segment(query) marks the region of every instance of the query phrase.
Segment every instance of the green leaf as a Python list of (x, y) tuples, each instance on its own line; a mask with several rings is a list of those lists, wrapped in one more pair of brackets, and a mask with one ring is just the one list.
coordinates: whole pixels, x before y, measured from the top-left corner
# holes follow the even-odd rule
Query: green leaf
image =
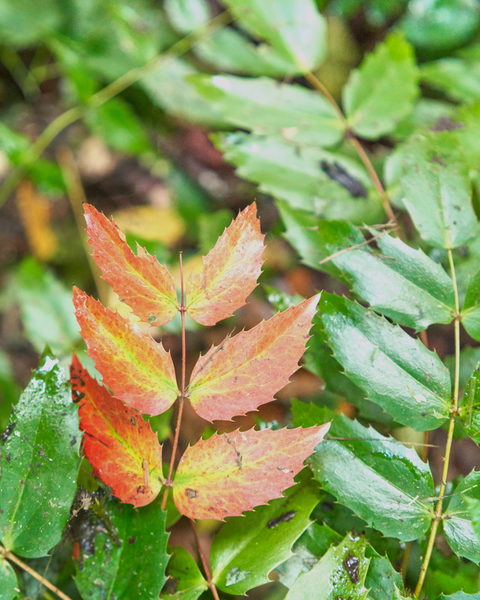
[(476, 235), (478, 228), (477, 218), (473, 210), (471, 200), (471, 185), (461, 146), (458, 142), (455, 132), (447, 131), (414, 137), (405, 149), (406, 157), (403, 163), (403, 175), (401, 180), (404, 195), (403, 201), (421, 236), (432, 246), (442, 248), (455, 248), (468, 242)]
[[(323, 488), (337, 497), (340, 502), (352, 510), (361, 518), (384, 535), (406, 541), (418, 539), (428, 529), (433, 515), (429, 503), (424, 500), (434, 495), (433, 481), (429, 466), (421, 460), (413, 449), (406, 448), (393, 438), (383, 436), (370, 427), (366, 428), (342, 415), (334, 417), (328, 437), (308, 461), (317, 480), (322, 483)], [(298, 401), (292, 405), (295, 426), (310, 426), (317, 423), (319, 418), (325, 416), (323, 411), (311, 405), (307, 413)], [(343, 438), (338, 440), (328, 438)]]
[(4, 435), (6, 441), (0, 448), (0, 534), (5, 548), (28, 558), (45, 556), (49, 550), (61, 540), (62, 531), (68, 519), (70, 509), (76, 490), (76, 478), (79, 466), (78, 455), (81, 437), (79, 429), (77, 408), (71, 401), (70, 387), (58, 362), (49, 352), (45, 351), (30, 383), (20, 398)]
[(287, 595), (285, 600), (304, 600), (309, 597), (318, 600), (337, 600), (339, 596), (353, 600), (363, 600), (367, 597), (368, 591), (364, 585), (369, 563), (369, 559), (364, 556), (367, 543), (366, 537), (354, 538), (349, 534), (337, 547), (331, 547), (323, 557), (310, 572), (301, 574)]
[(421, 67), (420, 73), (423, 81), (432, 87), (442, 91), (454, 100), (470, 104), (480, 100), (480, 61), (465, 61), (458, 58), (447, 58), (438, 61), (427, 63)]
[(18, 584), (17, 578), (14, 570), (10, 564), (7, 560), (0, 556), (0, 600), (13, 600), (17, 596)]
[(26, 258), (21, 264), (17, 272), (15, 286), (26, 336), (37, 351), (41, 351), (47, 343), (58, 355), (69, 354), (81, 341), (78, 325), (75, 318), (71, 292), (48, 271), (32, 258)]
[(454, 594), (448, 596), (443, 594), (439, 597), (439, 600), (480, 600), (480, 593), (470, 594), (465, 593), (461, 591)]
[(479, 370), (480, 364), (479, 362), (468, 380), (465, 390), (463, 399), (460, 410), (460, 415), (464, 428), (468, 434), (475, 443), (480, 444), (480, 372)]
[(378, 45), (373, 53), (369, 54), (358, 70), (352, 72), (348, 81), (343, 90), (343, 102), (350, 127), (357, 134), (368, 139), (376, 139), (381, 136), (392, 132), (399, 121), (411, 111), (413, 102), (418, 94), (417, 71), (413, 50), (400, 33), (394, 33), (387, 37), (385, 41)]
[(85, 598), (101, 598), (105, 600), (134, 597), (143, 600), (157, 598), (166, 580), (165, 572), (168, 561), (167, 546), (168, 535), (165, 531), (165, 512), (161, 510), (161, 500), (160, 495), (154, 502), (147, 506), (138, 509), (110, 500), (102, 510), (102, 520), (109, 523), (108, 531), (115, 531), (115, 538), (105, 532), (105, 525), (101, 527), (95, 537), (95, 553), (87, 556), (83, 562), (83, 569), (77, 571), (75, 582), (80, 594)]
[(33, 0), (20, 0), (14, 4), (7, 0), (0, 0), (0, 36), (3, 44), (24, 48), (34, 45), (40, 40), (50, 37), (61, 26), (65, 16), (63, 4), (57, 0), (46, 0), (40, 4)]
[(284, 58), (292, 62), (292, 73), (310, 70), (318, 66), (325, 56), (326, 46), (326, 25), (313, 0), (296, 0), (292, 2), (288, 0), (221, 0), (230, 10), (238, 24), (251, 34), (259, 39), (268, 41), (277, 51)]
[(140, 154), (152, 149), (148, 137), (142, 124), (128, 104), (120, 98), (113, 98), (113, 99), (92, 111), (88, 112), (86, 118), (86, 123), (95, 134), (102, 138), (115, 150), (129, 154)]
[(217, 75), (197, 75), (187, 79), (200, 94), (208, 100), (211, 107), (224, 118), (225, 122), (251, 131), (256, 134), (274, 137), (292, 142), (323, 146), (330, 146), (340, 141), (344, 134), (344, 126), (331, 106), (325, 98), (299, 85), (281, 84), (274, 80), (264, 77), (254, 79)]
[(480, 270), (475, 275), (471, 276), (467, 289), (464, 304), (461, 313), (461, 321), (466, 330), (469, 335), (478, 341), (480, 341)]
[(211, 552), (212, 580), (222, 590), (231, 594), (243, 594), (252, 588), (268, 582), (268, 573), (291, 555), (292, 545), (310, 524), (309, 516), (320, 498), (318, 488), (305, 471), (302, 482), (291, 488), (285, 493), (285, 497), (271, 501), (268, 505), (257, 507), (254, 512), (248, 512), (245, 517), (230, 517), (219, 533), (214, 536)]
[(162, 598), (164, 597), (170, 600), (196, 600), (209, 586), (200, 571), (197, 564), (189, 552), (183, 546), (178, 546), (172, 549), (172, 555), (168, 567), (169, 576), (175, 580), (177, 591), (173, 594), (162, 594)]
[(473, 498), (475, 500), (480, 500), (480, 474), (474, 471), (466, 476), (456, 489), (445, 513), (443, 524), (446, 538), (453, 551), (460, 557), (467, 558), (476, 564), (480, 564), (480, 541), (473, 528), (472, 521), (467, 503), (465, 497)]
[(395, 592), (399, 590), (403, 590), (403, 585), (402, 576), (393, 567), (389, 559), (378, 554), (373, 547), (368, 546), (366, 552), (366, 557), (371, 559), (365, 582), (365, 585), (369, 590), (368, 600), (382, 600), (395, 598)]
[(480, 499), (470, 497), (466, 494), (464, 498), (465, 499), (469, 512), (472, 523), (473, 529), (478, 539), (480, 540)]
[(360, 224), (380, 222), (384, 217), (383, 206), (367, 172), (357, 161), (336, 153), (329, 152), (320, 148), (297, 147), (285, 141), (244, 133), (230, 133), (228, 134), (216, 134), (213, 139), (216, 145), (223, 153), (226, 161), (236, 166), (238, 175), (259, 185), (260, 190), (288, 203), (291, 207), (309, 211), (326, 219), (346, 219)]
[(448, 416), (450, 405), (449, 401), (451, 385), (449, 373), (435, 352), (431, 352), (418, 340), (414, 339), (401, 329), (350, 300), (323, 292), (319, 305), (319, 313), (331, 347), (338, 362), (343, 366), (348, 377), (366, 392), (370, 400), (378, 404), (401, 424), (412, 427), (419, 432), (438, 428)]
[(164, 8), (170, 21), (178, 31), (186, 35), (206, 24), (211, 19), (211, 12), (207, 0), (165, 0), (164, 4)]

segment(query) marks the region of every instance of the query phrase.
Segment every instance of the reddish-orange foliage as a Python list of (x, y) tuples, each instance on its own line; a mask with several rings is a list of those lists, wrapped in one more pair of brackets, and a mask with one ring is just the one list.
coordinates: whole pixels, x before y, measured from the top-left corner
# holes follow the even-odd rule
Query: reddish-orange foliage
[(247, 296), (257, 287), (257, 280), (261, 272), (264, 236), (260, 230), (260, 224), (256, 214), (256, 206), (254, 202), (242, 212), (238, 216), (224, 232), (214, 247), (203, 260), (204, 264), (202, 272), (197, 275), (191, 275), (186, 284), (187, 312), (196, 321), (204, 325), (214, 325), (219, 321), (231, 316), (236, 310), (245, 304)]
[(217, 347), (212, 347), (205, 355), (200, 357), (192, 373), (188, 393), (192, 406), (200, 416), (207, 420), (230, 420), (233, 416), (242, 415), (249, 411), (255, 410), (262, 404), (273, 401), (275, 393), (288, 384), (290, 375), (298, 369), (298, 362), (303, 354), (314, 314), (320, 296), (316, 295), (298, 305), (294, 306), (249, 330), (225, 341)]
[(137, 257), (131, 251), (122, 233), (114, 223), (96, 210), (92, 205), (84, 204), (89, 242), (93, 249), (93, 255), (102, 272), (105, 279), (124, 302), (129, 305), (140, 319), (156, 325), (162, 325), (169, 322), (175, 315), (179, 309), (174, 281), (165, 266), (159, 264), (156, 258), (137, 246)]
[(83, 445), (85, 455), (94, 469), (94, 475), (112, 488), (113, 494), (126, 503), (132, 504), (136, 507), (143, 506), (153, 501), (160, 491), (163, 482), (162, 475), (162, 449), (155, 434), (137, 411), (128, 407), (119, 400), (109, 394), (108, 390), (91, 377), (74, 354), (71, 369), (71, 377), (73, 401), (79, 404), (80, 427), (85, 433)]
[(331, 424), (326, 424), (319, 427), (275, 430), (268, 429), (260, 431), (252, 430), (243, 432), (239, 431), (220, 435), (214, 435), (207, 440), (200, 440), (195, 446), (188, 448), (180, 461), (174, 482), (173, 490), (175, 504), (181, 513), (193, 519), (202, 519), (206, 518), (223, 519), (229, 516), (239, 516), (243, 512), (281, 496), (282, 491), (294, 484), (294, 477), (302, 468), (303, 462), (313, 451), (316, 445), (322, 441)]
[(143, 413), (154, 415), (163, 413), (173, 404), (179, 393), (177, 387), (173, 362), (169, 353), (166, 352), (161, 344), (157, 344), (149, 335), (144, 333), (134, 324), (106, 308), (74, 286), (74, 300), (77, 320), (81, 328), (81, 334), (87, 345), (89, 354), (100, 372), (106, 385), (113, 390), (115, 396)]

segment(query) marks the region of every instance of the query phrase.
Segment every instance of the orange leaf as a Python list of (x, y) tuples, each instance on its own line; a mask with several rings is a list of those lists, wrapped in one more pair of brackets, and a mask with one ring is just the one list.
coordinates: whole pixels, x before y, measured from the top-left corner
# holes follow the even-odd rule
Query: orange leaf
[(233, 338), (225, 341), (217, 347), (213, 346), (205, 355), (200, 357), (193, 370), (189, 387), (189, 396), (192, 406), (200, 416), (209, 421), (216, 419), (228, 420), (237, 415), (242, 415), (249, 411), (256, 410), (259, 405), (273, 401), (275, 393), (289, 383), (289, 376), (298, 369), (298, 362), (303, 354), (314, 314), (320, 295), (316, 295), (260, 324), (248, 331), (243, 331)]
[(330, 427), (329, 423), (318, 427), (275, 430), (268, 429), (264, 430), (235, 431), (231, 433), (213, 436), (206, 440), (201, 440), (195, 445), (187, 449), (180, 461), (173, 485), (174, 502), (181, 513), (192, 519), (212, 518), (221, 520), (229, 516), (239, 516), (243, 512), (281, 496), (282, 491), (294, 484), (294, 477), (302, 468), (303, 462), (313, 451), (316, 445), (320, 443)]
[(111, 395), (107, 390), (91, 377), (74, 354), (71, 367), (71, 378), (73, 401), (79, 403), (80, 428), (85, 432), (83, 446), (85, 455), (94, 470), (93, 474), (113, 489), (113, 494), (123, 502), (132, 504), (136, 507), (143, 506), (153, 501), (160, 491), (163, 482), (162, 467), (162, 450), (156, 434), (151, 430), (150, 424), (144, 421), (139, 413)]
[(254, 203), (241, 212), (238, 216), (224, 232), (213, 249), (203, 259), (203, 271), (197, 275), (192, 274), (186, 283), (187, 311), (194, 320), (204, 325), (214, 325), (219, 321), (231, 316), (237, 309), (244, 305), (247, 297), (256, 287), (258, 278), (261, 272), (264, 235), (260, 232), (260, 224), (256, 214), (256, 204)]
[(111, 311), (74, 286), (74, 300), (77, 320), (81, 328), (81, 334), (87, 345), (89, 355), (95, 362), (96, 367), (103, 376), (104, 383), (114, 392), (115, 396), (143, 413), (157, 415), (166, 411), (175, 401), (179, 393), (177, 387), (173, 362), (169, 353), (165, 351), (161, 343), (157, 344), (149, 335), (142, 332), (137, 325), (129, 322), (118, 314)]
[(93, 256), (105, 279), (124, 302), (130, 306), (136, 315), (142, 320), (157, 325), (164, 325), (174, 318), (179, 309), (174, 281), (171, 275), (165, 266), (159, 264), (156, 258), (137, 245), (137, 257), (131, 251), (123, 235), (114, 222), (108, 219), (91, 205), (85, 204), (85, 216), (90, 245), (93, 249)]

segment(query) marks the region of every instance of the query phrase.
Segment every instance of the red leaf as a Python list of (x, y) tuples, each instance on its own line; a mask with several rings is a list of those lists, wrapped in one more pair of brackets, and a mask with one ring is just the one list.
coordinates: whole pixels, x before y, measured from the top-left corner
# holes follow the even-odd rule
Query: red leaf
[(174, 281), (171, 275), (164, 265), (160, 265), (156, 258), (138, 246), (137, 257), (131, 251), (122, 233), (112, 220), (108, 219), (91, 205), (85, 204), (85, 216), (90, 245), (93, 249), (93, 256), (102, 273), (104, 278), (112, 287), (122, 300), (131, 307), (135, 314), (142, 320), (157, 325), (163, 325), (173, 319), (179, 309)]
[(169, 353), (165, 351), (161, 343), (157, 344), (148, 334), (144, 334), (136, 325), (109, 310), (74, 286), (74, 300), (77, 320), (81, 328), (81, 334), (87, 345), (89, 355), (95, 362), (96, 367), (103, 376), (104, 383), (114, 392), (115, 396), (143, 413), (157, 415), (163, 413), (174, 403), (179, 394), (177, 387), (173, 362)]
[(85, 432), (83, 443), (84, 453), (94, 470), (93, 474), (113, 489), (113, 494), (123, 502), (132, 504), (136, 507), (143, 506), (153, 501), (160, 491), (163, 482), (162, 467), (162, 449), (155, 434), (137, 411), (124, 405), (88, 374), (74, 354), (71, 367), (71, 377), (73, 401), (79, 403), (80, 428)]
[(258, 278), (261, 272), (264, 235), (260, 232), (260, 224), (256, 214), (256, 204), (254, 203), (242, 212), (224, 232), (213, 249), (203, 259), (204, 264), (202, 272), (197, 275), (191, 275), (186, 284), (187, 311), (194, 320), (204, 325), (214, 325), (219, 321), (231, 316), (239, 308), (244, 305), (247, 297), (256, 287)]
[(320, 295), (316, 295), (260, 324), (248, 331), (240, 333), (232, 339), (228, 339), (217, 347), (213, 346), (205, 355), (200, 357), (193, 370), (188, 390), (191, 403), (198, 414), (205, 419), (211, 421), (215, 419), (228, 420), (237, 415), (242, 415), (249, 411), (256, 410), (259, 405), (273, 401), (275, 393), (288, 384), (290, 375), (298, 369), (298, 362), (303, 354), (314, 314)]
[(313, 451), (316, 445), (322, 441), (330, 426), (328, 423), (319, 427), (288, 429), (274, 431), (270, 429), (263, 430), (235, 431), (231, 433), (213, 436), (206, 440), (200, 440), (195, 446), (188, 448), (180, 461), (173, 485), (173, 493), (175, 504), (181, 513), (192, 519), (212, 518), (221, 520), (229, 516), (239, 516), (243, 512), (281, 496), (282, 491), (294, 484), (294, 477), (302, 468), (303, 462)]

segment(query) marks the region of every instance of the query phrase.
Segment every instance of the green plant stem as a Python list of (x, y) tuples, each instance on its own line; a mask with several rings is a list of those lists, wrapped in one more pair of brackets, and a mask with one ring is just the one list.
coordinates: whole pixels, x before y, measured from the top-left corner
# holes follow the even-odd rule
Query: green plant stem
[(203, 566), (207, 581), (209, 587), (215, 600), (219, 600), (218, 592), (215, 585), (212, 581), (211, 573), (210, 568), (207, 561), (204, 556), (198, 535), (193, 521), (190, 521), (195, 541), (201, 561)]
[(454, 389), (452, 397), (451, 412), (445, 452), (443, 469), (438, 501), (435, 510), (435, 514), (425, 555), (417, 585), (415, 591), (415, 597), (418, 597), (422, 589), (434, 545), (439, 523), (442, 519), (442, 508), (447, 479), (452, 446), (455, 422), (458, 412), (459, 378), (460, 370), (460, 316), (458, 291), (452, 252), (449, 248), (448, 253), (452, 278), (454, 287), (455, 301), (455, 320), (454, 324), (455, 330), (455, 368)]
[(198, 42), (204, 39), (230, 22), (232, 18), (229, 11), (225, 11), (198, 29), (172, 45), (163, 55), (154, 57), (143, 66), (131, 70), (92, 96), (87, 104), (75, 106), (61, 114), (53, 121), (46, 128), (24, 154), (23, 161), (11, 171), (0, 189), (0, 208), (16, 187), (30, 165), (36, 161), (57, 135), (67, 127), (84, 116), (90, 111), (104, 104), (135, 83), (155, 68), (165, 64), (169, 61), (186, 53)]
[(55, 586), (26, 564), (13, 554), (0, 545), (0, 554), (5, 559), (15, 564), (36, 579), (42, 585), (47, 588), (54, 593), (63, 600), (73, 600), (65, 594)]

